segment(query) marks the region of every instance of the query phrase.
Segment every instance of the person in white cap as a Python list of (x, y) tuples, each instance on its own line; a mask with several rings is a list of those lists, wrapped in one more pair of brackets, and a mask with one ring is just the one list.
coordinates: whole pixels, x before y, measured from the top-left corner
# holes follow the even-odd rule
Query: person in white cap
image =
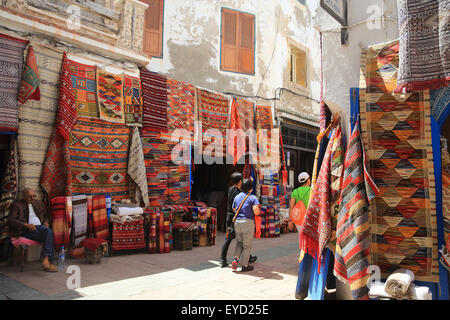
[[(300, 183), (300, 187), (296, 189), (292, 192), (291, 197), (289, 209), (289, 214), (291, 217), (291, 213), (293, 209), (298, 201), (302, 201), (307, 209), (308, 205), (310, 196), (311, 186), (310, 188), (311, 182), (310, 177), (308, 173), (306, 172), (302, 172), (298, 175), (298, 179)], [(292, 230), (293, 226), (293, 222), (289, 220), (289, 229)]]

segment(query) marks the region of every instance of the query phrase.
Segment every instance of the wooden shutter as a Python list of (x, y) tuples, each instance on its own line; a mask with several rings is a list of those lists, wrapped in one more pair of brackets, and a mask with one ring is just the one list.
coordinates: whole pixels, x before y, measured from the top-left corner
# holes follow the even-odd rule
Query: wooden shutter
[(237, 25), (239, 16), (237, 12), (225, 9), (222, 9), (222, 43), (221, 62), (221, 66), (223, 70), (238, 72), (238, 49), (237, 51), (238, 43), (238, 30)]
[(239, 59), (239, 72), (250, 74), (254, 74), (254, 17), (255, 16), (243, 13), (240, 13), (239, 18), (240, 16), (239, 23), (240, 29), (239, 36), (240, 34)]
[(164, 0), (141, 0), (150, 6), (145, 11), (144, 32), (144, 37), (143, 50), (146, 54), (157, 57), (162, 57), (162, 44), (163, 22), (163, 12)]
[(295, 55), (295, 73), (296, 83), (306, 88), (306, 54), (303, 52), (298, 51)]

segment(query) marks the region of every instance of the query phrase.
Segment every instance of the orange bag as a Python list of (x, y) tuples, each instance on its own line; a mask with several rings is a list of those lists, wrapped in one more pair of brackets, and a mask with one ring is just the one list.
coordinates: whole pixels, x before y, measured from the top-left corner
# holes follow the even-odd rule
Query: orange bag
[(290, 220), (294, 223), (299, 226), (302, 226), (305, 218), (306, 212), (306, 208), (302, 200), (298, 201), (292, 210), (290, 218)]

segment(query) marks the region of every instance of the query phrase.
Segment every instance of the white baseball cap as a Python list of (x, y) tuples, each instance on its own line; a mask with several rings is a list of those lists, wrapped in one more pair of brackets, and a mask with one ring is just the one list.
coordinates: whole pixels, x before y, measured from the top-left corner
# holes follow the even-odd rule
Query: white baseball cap
[(308, 180), (310, 176), (309, 175), (307, 172), (303, 172), (298, 175), (298, 179), (300, 183), (303, 183)]

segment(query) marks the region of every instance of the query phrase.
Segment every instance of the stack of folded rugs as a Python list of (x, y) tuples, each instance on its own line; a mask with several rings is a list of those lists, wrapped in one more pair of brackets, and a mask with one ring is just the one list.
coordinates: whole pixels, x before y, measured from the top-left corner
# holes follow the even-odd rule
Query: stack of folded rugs
[(420, 287), (414, 285), (414, 273), (407, 269), (401, 269), (397, 270), (387, 278), (386, 283), (379, 282), (371, 285), (369, 295), (370, 298), (386, 298), (400, 300), (432, 300), (432, 295), (428, 287)]

